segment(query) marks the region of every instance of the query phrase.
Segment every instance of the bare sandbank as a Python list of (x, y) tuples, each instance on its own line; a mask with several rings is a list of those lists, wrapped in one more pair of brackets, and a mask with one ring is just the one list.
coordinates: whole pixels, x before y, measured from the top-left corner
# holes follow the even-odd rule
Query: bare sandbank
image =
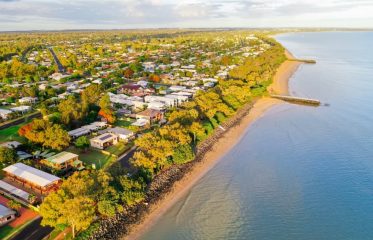
[[(219, 138), (210, 151), (206, 153), (202, 161), (195, 164), (190, 172), (189, 172), (179, 181), (174, 184), (170, 192), (164, 196), (162, 200), (157, 204), (150, 206), (149, 213), (144, 218), (141, 223), (130, 227), (131, 229), (128, 235), (122, 239), (133, 240), (138, 239), (152, 227), (163, 214), (179, 200), (188, 193), (193, 186), (211, 169), (215, 166), (217, 162), (235, 146), (242, 138), (250, 125), (257, 120), (270, 108), (278, 104), (284, 103), (280, 100), (267, 97), (263, 97), (256, 101), (254, 105), (246, 116), (242, 118), (239, 124), (227, 130), (223, 137)], [(273, 83), (267, 89), (272, 93), (288, 95), (288, 80), (297, 69), (301, 63), (293, 61), (285, 61), (279, 68), (276, 74), (275, 74)], [(289, 60), (295, 58), (286, 50), (286, 55)]]

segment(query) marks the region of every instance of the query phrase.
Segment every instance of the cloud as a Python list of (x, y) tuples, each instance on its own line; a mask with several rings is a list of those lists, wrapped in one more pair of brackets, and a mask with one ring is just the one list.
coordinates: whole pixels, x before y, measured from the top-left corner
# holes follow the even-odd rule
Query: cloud
[[(232, 27), (275, 26), (316, 25), (328, 26), (328, 22), (321, 22), (321, 19), (329, 19), (337, 13), (340, 15), (329, 21), (329, 25), (333, 24), (345, 14), (346, 20), (339, 24), (349, 26), (351, 18), (361, 18), (360, 23), (354, 21), (355, 27), (373, 25), (373, 16), (367, 12), (373, 9), (373, 3), (369, 0), (325, 0), (321, 1), (307, 0), (180, 0), (66, 0), (0, 0), (0, 30), (58, 29), (71, 28), (126, 28), (149, 27)], [(294, 22), (294, 18), (302, 21)]]

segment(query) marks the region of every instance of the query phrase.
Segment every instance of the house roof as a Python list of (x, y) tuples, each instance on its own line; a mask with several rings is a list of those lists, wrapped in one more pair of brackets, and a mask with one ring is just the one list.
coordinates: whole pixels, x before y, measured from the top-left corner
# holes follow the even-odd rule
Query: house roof
[(108, 129), (108, 132), (111, 133), (119, 135), (132, 135), (133, 133), (133, 132), (127, 129), (119, 127), (115, 127), (115, 128)]
[(135, 90), (139, 90), (137, 89), (144, 88), (140, 85), (136, 84), (126, 84), (128, 85), (124, 85), (120, 88), (124, 89)]
[(4, 181), (0, 180), (0, 188), (4, 190), (5, 190), (13, 195), (20, 197), (21, 199), (28, 200), (30, 194), (29, 193), (22, 190), (12, 185), (11, 185)]
[(117, 138), (117, 136), (113, 134), (109, 133), (104, 133), (106, 134), (103, 134), (91, 139), (91, 141), (101, 142), (105, 142), (110, 141), (113, 139)]
[(15, 211), (10, 209), (10, 208), (5, 207), (4, 205), (0, 204), (0, 218), (15, 214), (17, 213)]
[(78, 157), (78, 155), (73, 153), (67, 152), (62, 152), (53, 156), (46, 158), (47, 161), (58, 164), (61, 164), (74, 158)]
[(139, 113), (136, 114), (139, 116), (143, 116), (152, 117), (150, 118), (154, 117), (158, 114), (163, 113), (160, 111), (155, 109), (151, 109), (149, 108)]
[(15, 163), (15, 164), (8, 166), (2, 170), (6, 172), (16, 176), (29, 182), (39, 186), (44, 187), (54, 183), (60, 180), (60, 178), (32, 167), (29, 166), (22, 163)]

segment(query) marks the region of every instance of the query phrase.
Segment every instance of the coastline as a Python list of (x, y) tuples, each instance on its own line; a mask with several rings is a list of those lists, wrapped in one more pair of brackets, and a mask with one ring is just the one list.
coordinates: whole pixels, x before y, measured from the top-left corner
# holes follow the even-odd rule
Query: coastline
[[(263, 97), (258, 99), (248, 113), (240, 120), (239, 124), (232, 127), (225, 132), (223, 137), (219, 138), (214, 144), (212, 148), (203, 156), (202, 160), (193, 165), (190, 171), (186, 173), (182, 179), (174, 183), (170, 191), (166, 194), (155, 204), (151, 204), (146, 215), (140, 223), (132, 225), (129, 233), (124, 236), (123, 239), (132, 240), (138, 239), (152, 227), (163, 215), (171, 207), (179, 200), (188, 193), (193, 186), (210, 170), (218, 163), (220, 159), (232, 149), (243, 137), (251, 124), (260, 118), (268, 110), (274, 106), (283, 103), (283, 101), (267, 97)], [(274, 77), (273, 82), (268, 88), (268, 92), (278, 94), (289, 95), (288, 84), (290, 78), (302, 63), (300, 62), (286, 60), (278, 69)], [(285, 54), (288, 59), (295, 59), (289, 51), (285, 49)]]

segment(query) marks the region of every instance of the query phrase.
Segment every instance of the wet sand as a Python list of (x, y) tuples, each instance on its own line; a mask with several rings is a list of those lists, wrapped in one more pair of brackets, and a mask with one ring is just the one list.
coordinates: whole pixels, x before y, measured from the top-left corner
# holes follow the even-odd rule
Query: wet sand
[[(150, 207), (149, 213), (140, 224), (132, 226), (130, 233), (123, 239), (129, 239), (131, 240), (138, 239), (149, 229), (156, 223), (159, 218), (180, 199), (187, 194), (194, 185), (210, 170), (215, 166), (217, 162), (235, 146), (242, 138), (250, 125), (261, 117), (267, 110), (276, 105), (284, 103), (280, 100), (274, 99), (268, 97), (264, 97), (258, 100), (257, 100), (250, 112), (241, 120), (239, 124), (227, 130), (223, 137), (216, 142), (211, 150), (204, 157), (202, 161), (195, 164), (190, 172), (186, 174), (184, 178), (174, 184), (171, 191), (157, 204)], [(293, 61), (285, 61), (279, 68), (274, 78), (274, 82), (270, 85), (268, 89), (271, 93), (282, 94), (288, 94), (288, 80), (297, 69), (301, 63)], [(286, 50), (286, 56), (290, 59), (295, 58)]]

